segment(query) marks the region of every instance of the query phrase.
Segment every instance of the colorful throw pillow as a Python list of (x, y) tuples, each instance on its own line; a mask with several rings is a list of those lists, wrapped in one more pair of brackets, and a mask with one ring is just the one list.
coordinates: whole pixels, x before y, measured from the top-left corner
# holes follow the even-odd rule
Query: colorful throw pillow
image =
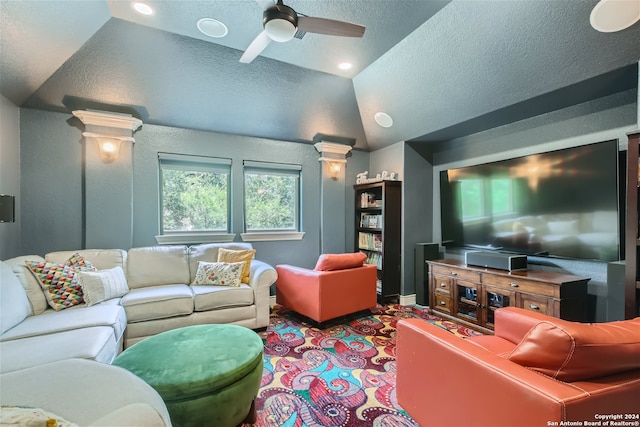
[(25, 265), (32, 271), (44, 292), (45, 297), (48, 303), (54, 310), (59, 311), (77, 305), (82, 304), (84, 301), (82, 289), (77, 280), (76, 271), (95, 271), (93, 265), (83, 257), (76, 253), (63, 264), (59, 264), (45, 261), (25, 261)]
[(119, 265), (113, 268), (97, 271), (77, 271), (76, 274), (79, 283), (82, 289), (84, 301), (90, 306), (94, 305), (106, 300), (119, 297), (124, 296), (129, 290), (125, 275), (123, 270)]
[(241, 282), (247, 284), (249, 283), (250, 269), (250, 264), (255, 255), (255, 249), (239, 250), (232, 250), (224, 248), (220, 248), (218, 251), (218, 262), (232, 263), (241, 262), (245, 262), (241, 278)]
[(640, 368), (640, 318), (630, 320), (588, 324), (555, 319), (541, 322), (533, 327), (507, 357), (511, 361), (562, 381), (572, 382), (591, 379)]
[(86, 271), (96, 271), (96, 269), (90, 261), (83, 256), (76, 252), (76, 253), (69, 258), (65, 263), (65, 265)]
[(246, 262), (225, 263), (221, 262), (206, 262), (200, 261), (198, 263), (198, 267), (195, 278), (191, 285), (207, 285), (228, 286), (239, 287), (241, 284), (241, 278)]
[(360, 252), (355, 253), (329, 254), (322, 254), (319, 258), (315, 267), (314, 270), (319, 271), (330, 271), (361, 267), (362, 267), (367, 258), (366, 254)]

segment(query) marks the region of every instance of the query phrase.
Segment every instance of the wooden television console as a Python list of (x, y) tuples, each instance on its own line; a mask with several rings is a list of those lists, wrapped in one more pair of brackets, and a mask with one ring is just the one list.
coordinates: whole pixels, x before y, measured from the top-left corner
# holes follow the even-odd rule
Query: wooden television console
[(486, 333), (493, 330), (494, 312), (498, 307), (515, 306), (567, 320), (584, 322), (588, 321), (587, 306), (587, 284), (590, 278), (575, 276), (567, 274), (530, 270), (506, 271), (465, 265), (462, 261), (450, 259), (425, 261), (429, 264), (429, 303), (434, 314), (457, 321), (469, 327)]

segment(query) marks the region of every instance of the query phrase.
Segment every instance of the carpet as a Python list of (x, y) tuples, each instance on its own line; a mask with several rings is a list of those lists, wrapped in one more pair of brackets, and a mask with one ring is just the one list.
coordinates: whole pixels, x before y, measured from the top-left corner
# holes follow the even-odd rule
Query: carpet
[(395, 388), (395, 336), (397, 321), (404, 318), (421, 318), (462, 337), (481, 334), (465, 327), (429, 314), (424, 308), (413, 306), (402, 306), (394, 304), (375, 308), (331, 323), (322, 329), (315, 327), (300, 316), (278, 305), (272, 310), (269, 327), (261, 335), (265, 343), (264, 352), (264, 369), (261, 385), (256, 403), (257, 417), (256, 427), (314, 427), (337, 426), (351, 427), (382, 426), (387, 427), (412, 426), (419, 427), (397, 403)]

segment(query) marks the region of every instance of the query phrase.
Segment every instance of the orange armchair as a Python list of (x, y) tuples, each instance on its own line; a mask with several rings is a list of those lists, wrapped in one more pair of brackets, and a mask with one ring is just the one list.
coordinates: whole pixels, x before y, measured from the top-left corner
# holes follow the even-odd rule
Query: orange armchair
[(426, 426), (559, 426), (561, 421), (568, 422), (596, 423), (627, 416), (626, 421), (637, 422), (640, 393), (640, 319), (589, 325), (565, 321), (514, 307), (498, 309), (495, 314), (495, 335), (461, 338), (419, 319), (402, 320), (398, 323), (396, 348), (397, 366), (397, 396), (399, 404), (420, 424)]
[(348, 263), (336, 262), (337, 259), (355, 258), (355, 254), (322, 255), (314, 270), (284, 264), (275, 266), (278, 276), (276, 284), (276, 302), (319, 323), (376, 306), (377, 302), (376, 282), (377, 278), (377, 271), (374, 265), (363, 264), (363, 260), (358, 257), (356, 263)]

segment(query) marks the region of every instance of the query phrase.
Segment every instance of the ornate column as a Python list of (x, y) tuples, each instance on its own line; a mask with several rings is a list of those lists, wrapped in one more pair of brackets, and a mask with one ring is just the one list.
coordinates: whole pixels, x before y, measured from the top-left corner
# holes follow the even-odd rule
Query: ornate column
[(83, 122), (86, 130), (82, 133), (85, 142), (84, 147), (84, 247), (89, 248), (113, 248), (128, 249), (132, 247), (133, 185), (133, 133), (142, 125), (142, 121), (130, 115), (107, 112), (77, 110), (72, 113)]
[(347, 161), (346, 157), (353, 147), (347, 145), (321, 141), (313, 145), (322, 156), (318, 159), (321, 163), (320, 174), (321, 192), (320, 253), (343, 253), (346, 249), (346, 220), (345, 216), (346, 196), (345, 169)]

